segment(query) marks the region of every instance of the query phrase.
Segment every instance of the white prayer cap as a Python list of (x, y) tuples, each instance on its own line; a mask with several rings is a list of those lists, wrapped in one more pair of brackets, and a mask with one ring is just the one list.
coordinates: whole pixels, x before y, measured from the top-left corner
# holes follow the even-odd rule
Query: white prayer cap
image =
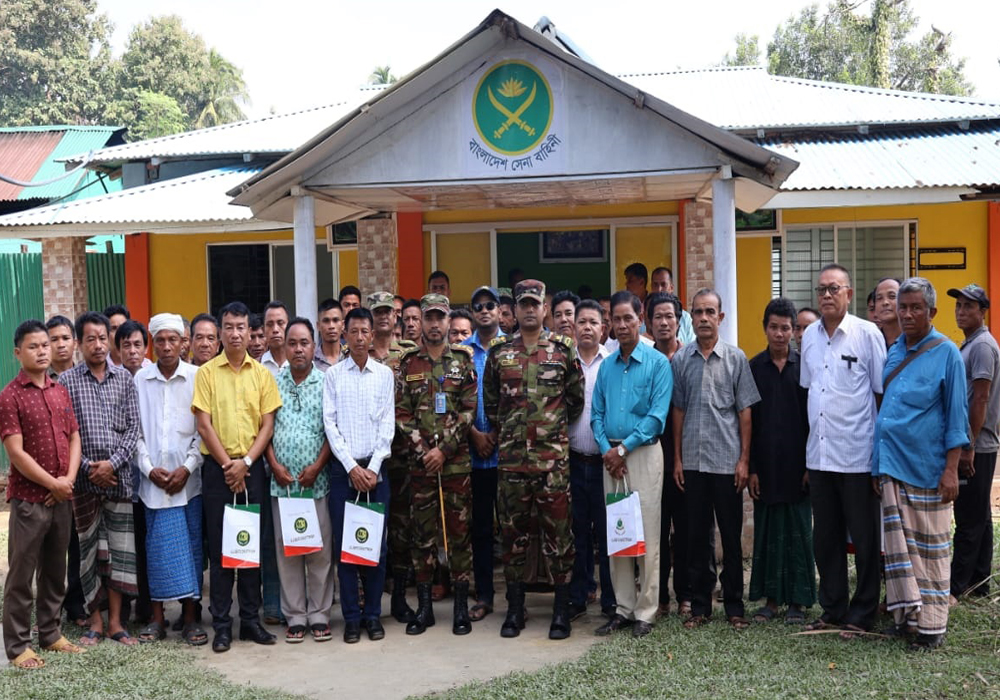
[(161, 313), (152, 317), (149, 324), (149, 329), (150, 337), (153, 338), (161, 331), (174, 331), (179, 335), (183, 335), (184, 329), (183, 320), (180, 315), (169, 313)]

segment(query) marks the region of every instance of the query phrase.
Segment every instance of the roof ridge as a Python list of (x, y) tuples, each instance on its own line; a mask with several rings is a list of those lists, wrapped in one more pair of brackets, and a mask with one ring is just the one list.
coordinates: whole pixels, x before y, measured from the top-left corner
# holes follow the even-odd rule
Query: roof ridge
[(766, 73), (766, 68), (763, 66), (710, 66), (698, 68), (678, 68), (674, 70), (660, 71), (651, 71), (614, 74), (616, 78), (625, 79), (631, 77), (642, 77), (664, 75), (672, 75), (717, 72), (761, 72)]
[(870, 86), (819, 80), (789, 76), (783, 76), (766, 73), (769, 78), (776, 81), (834, 90), (840, 90), (848, 92), (857, 92), (894, 97), (944, 102), (958, 102), (973, 105), (987, 105), (996, 106), (1000, 105), (1000, 100), (995, 101), (975, 97), (951, 95), (940, 93), (933, 93), (882, 88)]

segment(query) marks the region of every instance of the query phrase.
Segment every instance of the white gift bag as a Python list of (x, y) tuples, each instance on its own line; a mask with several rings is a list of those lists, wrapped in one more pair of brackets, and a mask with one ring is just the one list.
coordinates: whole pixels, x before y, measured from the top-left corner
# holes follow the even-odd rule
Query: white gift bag
[(234, 494), (233, 504), (226, 504), (224, 511), (222, 546), (222, 567), (227, 568), (256, 568), (260, 566), (260, 505), (248, 503), (248, 495), (245, 493), (247, 504), (243, 505), (236, 505), (236, 494)]
[(645, 556), (646, 551), (643, 524), (638, 492), (629, 492), (627, 482), (624, 482), (624, 491), (619, 491), (616, 484), (615, 493), (606, 494), (606, 527), (608, 556), (627, 557)]
[(340, 562), (368, 566), (378, 566), (381, 554), (385, 513), (385, 505), (381, 503), (359, 503), (357, 498), (354, 502), (346, 501), (345, 506), (341, 544), (342, 542)]
[(278, 497), (278, 501), (284, 556), (289, 557), (300, 556), (321, 551), (324, 547), (316, 508), (311, 489), (300, 490), (296, 496), (292, 497), (288, 488), (288, 497)]

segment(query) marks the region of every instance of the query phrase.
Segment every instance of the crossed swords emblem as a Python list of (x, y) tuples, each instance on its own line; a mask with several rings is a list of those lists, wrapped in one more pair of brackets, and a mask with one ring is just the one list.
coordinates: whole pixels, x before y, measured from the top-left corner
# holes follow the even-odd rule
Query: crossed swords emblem
[(498, 128), (494, 131), (493, 135), (495, 139), (499, 139), (512, 125), (517, 125), (530, 136), (534, 136), (536, 132), (535, 128), (531, 127), (526, 121), (521, 119), (521, 116), (533, 102), (536, 96), (537, 90), (537, 83), (533, 83), (531, 91), (529, 95), (526, 99), (516, 110), (512, 111), (505, 106), (497, 99), (492, 91), (491, 87), (488, 87), (488, 97), (493, 106), (502, 114), (507, 117), (506, 121)]

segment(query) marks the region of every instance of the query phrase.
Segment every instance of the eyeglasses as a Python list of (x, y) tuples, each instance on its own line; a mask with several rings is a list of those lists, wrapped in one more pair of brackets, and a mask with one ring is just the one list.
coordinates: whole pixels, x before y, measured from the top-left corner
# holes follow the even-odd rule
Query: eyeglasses
[(478, 313), (484, 310), (491, 311), (497, 307), (496, 303), (492, 301), (477, 303), (472, 305), (473, 310)]
[(816, 286), (814, 289), (818, 297), (822, 297), (829, 293), (831, 296), (835, 296), (843, 289), (849, 288), (848, 286), (840, 285), (829, 285), (825, 286)]

